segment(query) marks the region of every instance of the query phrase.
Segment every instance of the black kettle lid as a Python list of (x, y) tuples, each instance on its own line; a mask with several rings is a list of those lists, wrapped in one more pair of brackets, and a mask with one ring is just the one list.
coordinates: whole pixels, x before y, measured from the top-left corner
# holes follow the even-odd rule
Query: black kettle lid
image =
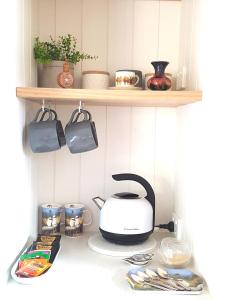
[(138, 199), (141, 197), (137, 194), (128, 192), (120, 192), (122, 193), (117, 193), (113, 195), (113, 197), (121, 199)]

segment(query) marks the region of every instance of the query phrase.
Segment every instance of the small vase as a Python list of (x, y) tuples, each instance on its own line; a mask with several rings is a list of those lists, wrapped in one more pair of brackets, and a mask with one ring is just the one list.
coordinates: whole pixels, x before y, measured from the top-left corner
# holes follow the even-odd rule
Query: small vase
[(161, 91), (170, 89), (172, 84), (171, 80), (165, 75), (165, 70), (169, 62), (163, 61), (153, 61), (155, 62), (151, 62), (155, 70), (155, 75), (148, 80), (147, 85), (148, 89), (153, 90), (161, 90)]
[(70, 88), (72, 87), (74, 82), (74, 78), (72, 74), (70, 73), (70, 69), (69, 64), (66, 60), (63, 65), (63, 72), (59, 73), (57, 77), (57, 81), (59, 86), (63, 88)]

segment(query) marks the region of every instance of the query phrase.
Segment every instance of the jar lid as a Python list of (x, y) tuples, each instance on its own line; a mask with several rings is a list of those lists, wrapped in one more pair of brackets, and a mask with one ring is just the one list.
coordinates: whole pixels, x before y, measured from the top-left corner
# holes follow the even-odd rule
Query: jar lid
[[(156, 74), (154, 73), (146, 73), (145, 76), (146, 77)], [(173, 77), (172, 76), (172, 74), (170, 73), (165, 73), (165, 75)]]
[(154, 73), (147, 73), (146, 72), (145, 77), (151, 76), (149, 75), (154, 75)]
[(89, 74), (101, 74), (108, 75), (109, 77), (110, 73), (106, 71), (89, 70), (88, 71), (84, 71), (83, 70), (82, 75)]

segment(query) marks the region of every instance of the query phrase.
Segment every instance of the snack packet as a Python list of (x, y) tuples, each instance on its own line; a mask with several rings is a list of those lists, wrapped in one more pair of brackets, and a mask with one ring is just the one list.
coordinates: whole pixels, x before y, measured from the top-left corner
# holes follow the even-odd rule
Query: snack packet
[(47, 262), (41, 262), (34, 259), (35, 260), (32, 260), (28, 263), (24, 265), (16, 271), (17, 276), (26, 277), (35, 277), (40, 275), (45, 271), (51, 266), (51, 263)]
[(47, 236), (49, 235), (38, 234), (37, 240), (33, 243), (38, 243), (34, 245), (34, 247), (40, 243), (42, 243), (38, 245), (44, 244), (45, 245), (53, 246), (53, 248), (51, 248), (51, 255), (49, 260), (50, 264), (51, 262), (52, 264), (59, 250), (60, 246), (61, 235), (55, 235)]
[(48, 263), (48, 260), (47, 260), (43, 258), (39, 258), (35, 259), (28, 259), (21, 261), (21, 259), (18, 263), (18, 267), (17, 270), (26, 265), (32, 263), (30, 262), (35, 262), (44, 264)]
[(30, 251), (33, 250), (52, 250), (54, 246), (52, 243), (52, 245), (43, 243), (41, 242), (33, 242), (31, 246)]
[(41, 258), (45, 258), (46, 260), (50, 260), (49, 259), (51, 255), (51, 251), (49, 250), (34, 250), (23, 254), (20, 256), (20, 260), (23, 260), (21, 261), (28, 259)]
[(36, 242), (41, 242), (45, 244), (50, 244), (50, 246), (53, 242), (58, 243), (60, 242), (61, 236), (59, 235), (52, 235), (50, 236), (46, 235), (38, 234), (38, 238), (37, 238)]

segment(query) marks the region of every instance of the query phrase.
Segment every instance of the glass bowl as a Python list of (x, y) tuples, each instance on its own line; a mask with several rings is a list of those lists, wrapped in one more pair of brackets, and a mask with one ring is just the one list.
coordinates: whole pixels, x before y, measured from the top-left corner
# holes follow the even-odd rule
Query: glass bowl
[(162, 263), (169, 267), (177, 268), (186, 266), (190, 261), (191, 259), (191, 247), (184, 241), (178, 240), (175, 238), (171, 238), (170, 237), (162, 239), (159, 251), (160, 256)]

